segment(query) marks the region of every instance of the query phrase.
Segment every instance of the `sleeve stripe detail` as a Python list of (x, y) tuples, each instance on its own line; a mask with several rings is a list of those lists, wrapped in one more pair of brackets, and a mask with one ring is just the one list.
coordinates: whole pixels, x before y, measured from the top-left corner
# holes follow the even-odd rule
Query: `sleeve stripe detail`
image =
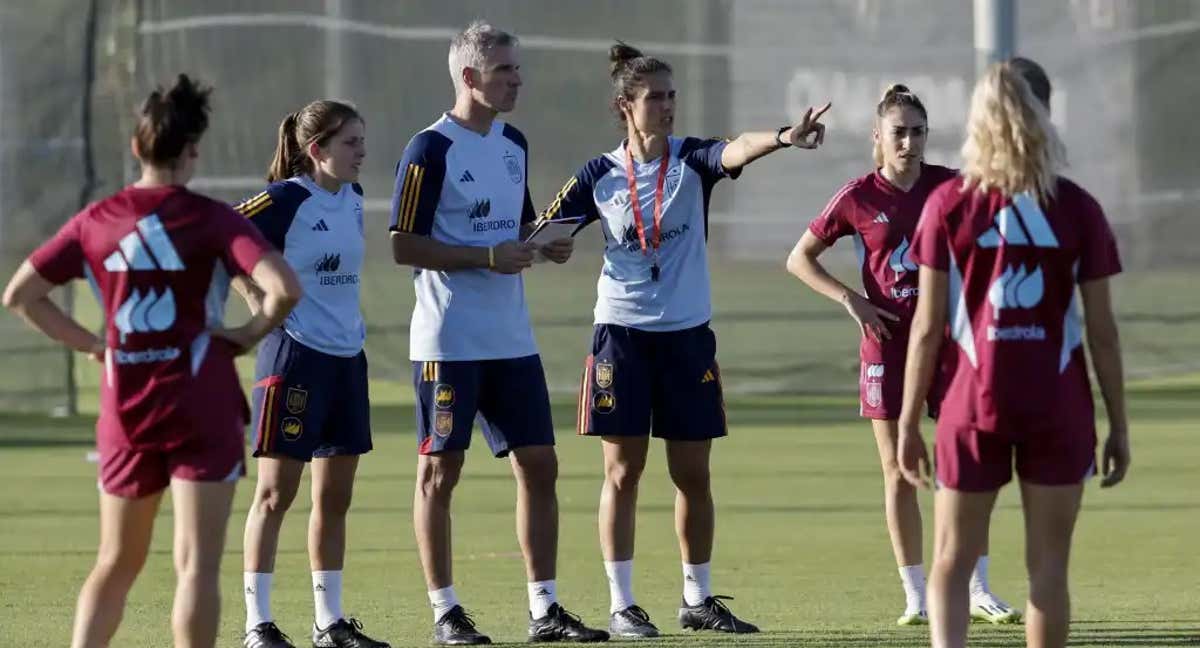
[(818, 219), (823, 218), (827, 218), (838, 206), (841, 201), (850, 191), (854, 189), (856, 185), (855, 180), (845, 185), (833, 196), (819, 215)]
[(412, 184), (414, 164), (410, 163), (405, 169), (403, 186), (401, 192), (401, 196), (397, 210), (397, 229), (402, 232), (407, 232), (407, 208), (411, 184)]
[(269, 205), (271, 201), (270, 195), (265, 191), (235, 206), (235, 210), (243, 214), (248, 216), (250, 211), (255, 211), (255, 208), (264, 205)]
[(272, 200), (267, 200), (249, 208), (243, 212), (246, 218), (252, 218), (262, 212), (272, 205)]
[(572, 176), (565, 184), (550, 204), (543, 213), (539, 221), (551, 220), (557, 215), (561, 208), (561, 203), (569, 192), (574, 188), (577, 183), (577, 178)]
[(417, 206), (420, 198), (421, 183), (425, 168), (416, 164), (410, 163), (407, 169), (400, 205), (399, 222), (401, 231), (408, 232), (413, 231)]

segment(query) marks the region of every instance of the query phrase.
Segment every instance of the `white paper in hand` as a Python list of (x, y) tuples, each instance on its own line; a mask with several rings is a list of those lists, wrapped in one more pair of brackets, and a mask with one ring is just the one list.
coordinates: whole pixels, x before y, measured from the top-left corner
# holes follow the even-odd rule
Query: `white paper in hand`
[(525, 240), (526, 242), (543, 245), (555, 240), (566, 238), (572, 238), (576, 230), (582, 222), (582, 218), (572, 218), (550, 221), (542, 221)]
[[(581, 217), (551, 221), (544, 221), (536, 227), (534, 231), (524, 240), (527, 242), (541, 246), (556, 240), (572, 237), (583, 221)], [(549, 261), (539, 250), (535, 256), (534, 263), (541, 263)]]

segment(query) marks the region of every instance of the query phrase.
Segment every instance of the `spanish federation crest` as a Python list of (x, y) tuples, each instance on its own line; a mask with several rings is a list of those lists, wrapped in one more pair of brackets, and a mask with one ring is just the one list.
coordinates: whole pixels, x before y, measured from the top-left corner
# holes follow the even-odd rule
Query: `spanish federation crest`
[(682, 164), (677, 164), (670, 167), (665, 177), (665, 194), (669, 197), (673, 197), (676, 193), (680, 185), (680, 181), (682, 177)]
[(307, 403), (307, 390), (295, 387), (289, 387), (286, 396), (286, 408), (289, 413), (294, 414), (300, 414), (305, 410)]
[(452, 412), (446, 411), (439, 411), (435, 413), (434, 422), (434, 433), (443, 438), (449, 436), (453, 429), (453, 416)]
[(523, 174), (516, 156), (510, 152), (505, 154), (503, 159), (505, 166), (510, 178), (514, 184), (520, 184), (523, 180)]
[(865, 400), (868, 407), (877, 408), (882, 404), (882, 380), (884, 372), (884, 364), (869, 364), (865, 366), (863, 378), (865, 390)]
[(602, 389), (606, 389), (612, 386), (614, 374), (614, 367), (612, 363), (606, 361), (602, 361), (596, 364), (595, 371), (595, 378), (597, 386)]

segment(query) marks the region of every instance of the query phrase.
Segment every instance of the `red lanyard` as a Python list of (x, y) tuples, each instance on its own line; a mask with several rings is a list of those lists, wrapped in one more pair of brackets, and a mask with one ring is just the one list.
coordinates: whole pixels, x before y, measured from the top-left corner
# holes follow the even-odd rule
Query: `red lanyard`
[[(657, 280), (657, 255), (660, 242), (662, 215), (662, 208), (665, 179), (668, 168), (670, 155), (669, 143), (661, 157), (654, 199), (654, 227), (651, 240), (651, 245), (653, 250), (654, 262), (652, 272)], [(637, 181), (632, 157), (627, 144), (625, 149), (627, 179), (629, 185), (630, 199), (634, 220), (643, 254), (647, 252), (647, 245), (645, 233), (645, 227), (637, 187)]]

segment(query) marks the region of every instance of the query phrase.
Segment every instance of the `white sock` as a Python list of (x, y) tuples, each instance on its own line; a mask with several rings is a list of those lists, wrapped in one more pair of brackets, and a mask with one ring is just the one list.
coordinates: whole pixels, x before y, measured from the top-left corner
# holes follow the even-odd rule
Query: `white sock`
[(711, 594), (711, 562), (692, 565), (683, 563), (684, 582), (683, 597), (686, 604), (690, 606), (701, 605)]
[(334, 571), (316, 571), (312, 572), (316, 624), (321, 629), (326, 629), (339, 620), (343, 618), (342, 605), (342, 570)]
[(604, 567), (608, 578), (610, 593), (610, 614), (623, 610), (635, 605), (635, 601), (632, 591), (632, 560), (624, 561), (604, 561)]
[(987, 555), (982, 555), (978, 560), (970, 580), (970, 590), (972, 593), (979, 592), (983, 593), (991, 591), (988, 580), (988, 570), (989, 560)]
[(925, 609), (925, 586), (926, 582), (923, 564), (918, 564), (899, 567), (899, 571), (905, 593), (906, 605), (905, 614), (915, 614)]
[(527, 583), (530, 613), (533, 619), (540, 619), (547, 616), (551, 606), (558, 602), (556, 590), (556, 580), (546, 580)]
[(442, 617), (453, 608), (460, 604), (452, 585), (441, 589), (429, 591), (428, 595), (433, 612), (435, 624), (442, 619)]
[(258, 625), (262, 623), (270, 622), (274, 620), (270, 610), (270, 592), (273, 573), (243, 572), (246, 613), (245, 631), (248, 633)]

